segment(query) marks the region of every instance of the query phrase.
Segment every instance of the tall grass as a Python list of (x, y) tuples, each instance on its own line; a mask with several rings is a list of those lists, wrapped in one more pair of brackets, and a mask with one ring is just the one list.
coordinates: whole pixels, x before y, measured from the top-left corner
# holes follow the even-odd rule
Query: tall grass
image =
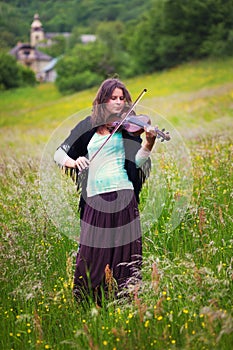
[[(5, 144), (2, 149), (0, 179), (1, 197), (1, 318), (0, 343), (3, 350), (46, 349), (114, 349), (119, 350), (124, 349), (217, 349), (230, 350), (233, 344), (232, 285), (233, 276), (232, 255), (233, 240), (232, 207), (232, 157), (233, 147), (231, 130), (232, 124), (231, 95), (233, 91), (229, 84), (229, 77), (225, 71), (232, 69), (230, 64), (216, 62), (208, 65), (209, 77), (215, 70), (218, 81), (216, 85), (222, 86), (221, 93), (211, 87), (211, 79), (204, 84), (212, 93), (211, 99), (203, 93), (202, 73), (199, 84), (193, 85), (188, 65), (163, 74), (160, 80), (161, 94), (167, 102), (177, 106), (176, 111), (168, 110), (168, 119), (174, 118), (175, 111), (183, 122), (176, 125), (182, 135), (190, 155), (192, 166), (192, 193), (188, 207), (178, 224), (169, 230), (169, 225), (174, 205), (182, 196), (182, 188), (178, 188), (180, 176), (170, 158), (166, 156), (166, 148), (158, 144), (153, 156), (153, 171), (141, 195), (141, 216), (143, 228), (143, 280), (140, 289), (132, 288), (130, 302), (123, 297), (118, 300), (105, 300), (103, 307), (99, 309), (91, 299), (89, 305), (80, 305), (75, 302), (72, 295), (73, 275), (77, 242), (62, 234), (48, 215), (41, 196), (38, 169), (41, 151), (53, 127), (49, 126), (47, 132), (45, 127), (46, 117), (40, 115), (39, 110), (47, 107), (52, 116), (54, 105), (42, 98), (42, 104), (35, 113), (36, 101), (31, 114), (28, 109), (26, 119), (17, 120), (17, 108), (26, 103), (23, 96), (18, 99), (18, 107), (14, 110), (13, 106), (14, 94), (7, 93), (9, 107), (1, 112), (10, 118), (1, 130)], [(61, 107), (64, 98), (57, 95), (52, 86), (51, 101)], [(204, 62), (192, 68), (194, 81), (202, 69), (207, 67)], [(201, 129), (199, 124), (209, 109), (209, 113)], [(67, 228), (73, 231), (73, 222), (67, 221)], [(39, 136), (27, 139), (24, 132)], [(213, 113), (216, 108), (223, 114), (214, 117)], [(71, 200), (76, 206), (77, 196), (75, 192)], [(200, 93), (202, 100), (197, 109), (193, 107), (199, 101)], [(175, 102), (173, 98), (177, 90), (179, 97)], [(135, 79), (135, 87), (141, 83)], [(189, 76), (183, 74), (188, 68)], [(172, 85), (168, 89), (168, 78)], [(56, 124), (61, 118), (57, 114)], [(197, 112), (198, 122), (194, 123)], [(74, 97), (65, 97), (70, 101)], [(66, 113), (66, 107), (60, 114)], [(156, 193), (156, 199), (150, 195)], [(85, 101), (82, 108), (88, 105)], [(159, 210), (154, 203), (160, 205)], [(151, 96), (152, 102), (156, 96)]]

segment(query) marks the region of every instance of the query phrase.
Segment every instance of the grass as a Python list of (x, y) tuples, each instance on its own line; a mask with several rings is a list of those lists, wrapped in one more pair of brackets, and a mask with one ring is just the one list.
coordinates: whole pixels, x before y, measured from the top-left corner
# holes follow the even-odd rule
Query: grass
[[(173, 139), (167, 144), (157, 143), (153, 156), (153, 171), (141, 194), (141, 216), (143, 231), (143, 283), (141, 289), (132, 291), (132, 303), (123, 299), (116, 302), (106, 300), (104, 307), (100, 309), (93, 303), (88, 307), (77, 306), (72, 296), (72, 284), (77, 242), (64, 234), (63, 227), (69, 232), (79, 233), (79, 224), (76, 216), (77, 195), (71, 181), (62, 175), (44, 155), (48, 151), (52, 153), (61, 132), (64, 136), (62, 121), (69, 116), (87, 110), (96, 90), (87, 91), (69, 96), (61, 96), (52, 85), (40, 85), (33, 89), (24, 89), (2, 93), (0, 97), (2, 147), (1, 152), (0, 192), (1, 202), (1, 332), (0, 343), (3, 350), (54, 349), (99, 349), (162, 349), (203, 350), (212, 349), (231, 350), (233, 342), (232, 285), (233, 268), (232, 263), (233, 231), (232, 216), (232, 154), (233, 148), (232, 131), (233, 84), (231, 80), (233, 59), (222, 61), (207, 61), (190, 63), (162, 73), (130, 80), (126, 83), (135, 98), (144, 87), (148, 87), (148, 94), (143, 102), (151, 113), (152, 119), (168, 129)], [(57, 224), (61, 188), (65, 194), (69, 220), (64, 219), (63, 211)], [(62, 186), (56, 193), (49, 179), (52, 173)], [(68, 126), (74, 121), (71, 117)]]

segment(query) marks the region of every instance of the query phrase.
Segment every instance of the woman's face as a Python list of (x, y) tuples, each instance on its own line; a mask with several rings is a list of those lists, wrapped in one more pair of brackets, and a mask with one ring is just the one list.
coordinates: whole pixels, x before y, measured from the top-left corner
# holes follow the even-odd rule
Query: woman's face
[(123, 90), (119, 88), (115, 88), (112, 94), (112, 95), (106, 104), (106, 108), (110, 115), (111, 114), (116, 114), (121, 113), (122, 109), (123, 110), (125, 103), (125, 99), (123, 94)]

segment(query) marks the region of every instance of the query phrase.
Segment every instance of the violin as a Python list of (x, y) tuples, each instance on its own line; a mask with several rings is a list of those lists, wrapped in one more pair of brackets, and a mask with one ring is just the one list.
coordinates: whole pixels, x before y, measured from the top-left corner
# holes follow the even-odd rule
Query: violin
[(107, 123), (106, 125), (110, 131), (114, 130), (114, 128), (116, 128), (120, 123), (120, 127), (124, 129), (130, 133), (136, 136), (140, 135), (141, 134), (146, 131), (146, 132), (150, 132), (155, 135), (158, 137), (156, 138), (161, 138), (161, 142), (165, 141), (169, 141), (171, 138), (169, 132), (165, 133), (165, 129), (160, 130), (156, 127), (151, 126), (151, 122), (149, 117), (146, 115), (140, 114), (142, 115), (131, 115), (124, 119), (123, 123), (121, 123), (121, 117), (119, 120), (119, 117), (115, 116), (110, 116), (110, 120), (112, 119), (115, 121)]
[[(140, 100), (145, 93), (146, 93), (147, 89), (143, 89), (141, 93), (139, 95), (126, 114), (121, 118), (120, 119), (118, 114), (118, 119), (115, 125), (112, 129), (113, 129), (109, 135), (99, 148), (94, 154), (90, 160), (90, 163), (105, 145), (119, 128), (122, 127), (128, 123), (128, 131), (131, 130), (131, 132), (137, 133), (141, 133), (145, 131), (151, 132), (159, 138), (162, 138), (162, 143), (164, 140), (168, 141), (171, 139), (168, 131), (165, 135), (164, 131), (166, 130), (164, 128), (161, 132), (157, 127), (152, 127), (150, 121), (150, 120), (147, 116), (143, 115), (139, 116), (132, 115), (134, 108)], [(136, 131), (132, 131), (132, 124), (137, 127), (140, 128)]]

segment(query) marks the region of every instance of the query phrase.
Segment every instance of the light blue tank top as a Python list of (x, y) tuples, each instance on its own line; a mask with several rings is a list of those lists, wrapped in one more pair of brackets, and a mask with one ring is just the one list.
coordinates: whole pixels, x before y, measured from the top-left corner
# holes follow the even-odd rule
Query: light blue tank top
[[(129, 180), (125, 167), (124, 169), (125, 159), (125, 153), (122, 135), (120, 132), (116, 132), (100, 151), (96, 157), (91, 162), (89, 166), (89, 172), (87, 186), (87, 196), (90, 197), (102, 193), (125, 189), (133, 189), (133, 185)], [(109, 135), (100, 135), (95, 133), (90, 141), (88, 145), (88, 154), (89, 160), (100, 147)]]

